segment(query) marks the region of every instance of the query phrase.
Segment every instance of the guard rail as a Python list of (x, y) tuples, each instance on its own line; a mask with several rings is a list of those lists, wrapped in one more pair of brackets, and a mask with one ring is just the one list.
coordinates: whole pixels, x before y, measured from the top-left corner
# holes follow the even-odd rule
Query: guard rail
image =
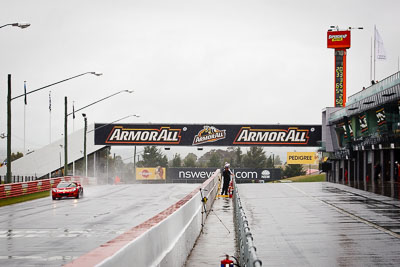
[(88, 184), (88, 178), (84, 177), (75, 177), (68, 176), (66, 177), (61, 177), (49, 179), (38, 180), (29, 182), (25, 182), (5, 184), (0, 185), (0, 199), (4, 199), (14, 197), (36, 193), (41, 192), (48, 191), (57, 186), (59, 182), (63, 180), (68, 181), (72, 180), (81, 182), (83, 184)]
[(262, 261), (258, 257), (256, 252), (256, 248), (253, 241), (253, 237), (250, 229), (248, 221), (241, 203), (241, 201), (235, 179), (233, 179), (234, 190), (233, 194), (234, 210), (234, 216), (236, 235), (237, 248), (239, 249), (239, 262), (241, 267), (262, 267)]

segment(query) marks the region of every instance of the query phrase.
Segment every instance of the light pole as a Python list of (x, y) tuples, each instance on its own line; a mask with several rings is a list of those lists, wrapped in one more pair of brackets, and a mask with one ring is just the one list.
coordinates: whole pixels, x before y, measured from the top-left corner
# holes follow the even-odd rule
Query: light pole
[[(68, 151), (67, 153), (68, 147), (67, 145), (68, 141), (68, 133), (67, 129), (68, 125), (68, 121), (67, 117), (75, 113), (93, 105), (100, 102), (112, 97), (116, 95), (124, 92), (131, 93), (134, 91), (130, 90), (122, 90), (120, 91), (115, 93), (89, 104), (70, 113), (67, 112), (67, 97), (65, 97), (65, 106), (64, 125), (64, 145), (65, 143), (64, 152), (65, 157), (64, 164), (64, 169), (66, 174), (67, 174), (68, 164)], [(101, 75), (103, 74), (98, 74)]]
[(12, 98), (11, 95), (11, 74), (8, 74), (8, 86), (7, 107), (7, 176), (6, 183), (11, 183), (11, 128), (11, 101), (24, 96), (25, 97), (29, 94), (36, 92), (55, 85), (87, 74), (92, 74), (98, 76), (102, 75), (95, 72), (87, 72), (80, 74), (54, 83), (53, 83), (25, 93)]
[(87, 177), (87, 150), (86, 152), (87, 145), (86, 140), (87, 142), (87, 118), (85, 113), (82, 113), (82, 115), (84, 119), (84, 165), (85, 177)]
[[(8, 86), (7, 107), (7, 114), (9, 114), (7, 117), (7, 168), (7, 172), (6, 176), (5, 183), (11, 183), (11, 99), (11, 74), (9, 74), (8, 77)], [(22, 29), (29, 27), (31, 25), (28, 23), (11, 23), (0, 26), (0, 28), (2, 28), (8, 26), (14, 26), (18, 27)]]
[(120, 121), (130, 117), (135, 117), (139, 118), (141, 116), (138, 114), (131, 114), (133, 115), (129, 115), (119, 119), (107, 124), (101, 126), (96, 128), (89, 131), (87, 132), (89, 133), (96, 130), (104, 127), (109, 125)]
[(275, 168), (274, 155), (274, 153), (273, 152), (269, 152), (272, 154), (272, 167)]
[(10, 24), (6, 24), (1, 26), (0, 27), (1, 28), (8, 26), (13, 26), (18, 27), (22, 29), (26, 28), (30, 26), (30, 23), (8, 23)]

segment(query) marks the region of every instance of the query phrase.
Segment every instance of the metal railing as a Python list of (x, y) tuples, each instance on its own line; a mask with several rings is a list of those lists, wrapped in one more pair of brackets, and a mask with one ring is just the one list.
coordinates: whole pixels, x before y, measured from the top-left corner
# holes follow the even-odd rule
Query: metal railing
[(234, 208), (234, 216), (237, 247), (239, 250), (239, 263), (241, 267), (262, 267), (262, 262), (257, 256), (256, 252), (256, 248), (253, 241), (253, 237), (249, 226), (248, 221), (241, 203), (240, 197), (238, 191), (237, 185), (234, 178), (233, 180), (234, 188), (233, 196)]
[[(38, 177), (34, 176), (29, 176), (17, 175), (13, 175), (11, 178), (11, 183), (27, 182), (32, 181), (38, 180)], [(0, 174), (0, 184), (5, 183), (6, 179), (6, 175), (2, 176)]]
[(400, 72), (398, 72), (384, 79), (379, 82), (368, 87), (364, 90), (362, 90), (348, 97), (348, 100), (347, 105), (349, 105), (361, 100), (378, 93), (386, 89), (394, 86), (395, 85), (400, 83)]
[[(348, 97), (348, 101), (347, 101), (346, 105), (349, 106), (371, 96), (379, 93), (400, 83), (400, 72), (398, 72), (384, 79), (379, 82), (368, 87), (364, 90), (362, 90)], [(347, 116), (347, 111), (349, 110), (345, 107), (341, 109), (332, 113), (329, 118), (329, 121), (334, 121), (345, 116)]]

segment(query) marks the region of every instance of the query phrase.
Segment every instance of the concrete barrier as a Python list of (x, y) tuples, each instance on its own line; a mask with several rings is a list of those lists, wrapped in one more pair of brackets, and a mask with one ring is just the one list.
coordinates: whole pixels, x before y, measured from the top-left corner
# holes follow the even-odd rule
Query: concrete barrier
[[(218, 180), (221, 172), (218, 169), (209, 179), (182, 199), (162, 212), (141, 224), (136, 226), (114, 239), (104, 244), (98, 248), (82, 256), (65, 266), (100, 266), (104, 267), (113, 266), (136, 266), (140, 267), (157, 266), (183, 266), (201, 231), (205, 221), (207, 213), (210, 209), (217, 193)], [(202, 201), (203, 197), (208, 197), (207, 203)]]

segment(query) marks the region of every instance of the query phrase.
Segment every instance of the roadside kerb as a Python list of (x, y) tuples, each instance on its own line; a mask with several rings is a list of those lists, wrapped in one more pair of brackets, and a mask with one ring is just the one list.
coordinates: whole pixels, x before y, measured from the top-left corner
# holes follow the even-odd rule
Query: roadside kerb
[[(207, 211), (211, 207), (217, 193), (217, 188), (220, 171), (216, 169), (216, 172), (206, 181), (186, 196), (165, 210), (139, 225), (132, 228), (121, 235), (73, 261), (64, 266), (100, 266), (104, 267), (111, 266), (164, 266), (182, 266), (185, 262), (196, 240), (200, 233), (206, 218), (206, 213), (203, 212), (205, 204)], [(202, 196), (208, 198), (208, 202), (202, 202)]]

